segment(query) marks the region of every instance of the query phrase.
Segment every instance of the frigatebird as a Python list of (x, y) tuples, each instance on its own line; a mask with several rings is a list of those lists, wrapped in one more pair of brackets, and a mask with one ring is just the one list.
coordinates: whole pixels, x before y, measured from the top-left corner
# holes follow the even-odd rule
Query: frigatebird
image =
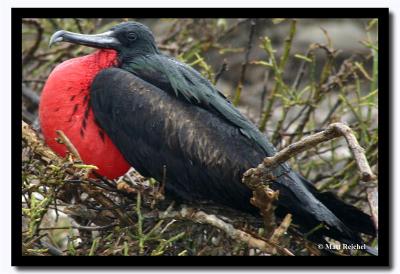
[[(42, 130), (47, 144), (62, 157), (68, 152), (64, 146), (56, 142), (56, 130), (62, 130), (76, 147), (84, 162), (98, 166), (98, 173), (111, 179), (123, 175), (131, 165), (142, 175), (166, 181), (166, 193), (187, 201), (207, 200), (257, 215), (257, 209), (250, 204), (251, 192), (241, 181), (243, 173), (250, 168), (255, 167), (266, 157), (274, 155), (277, 151), (264, 135), (214, 86), (193, 68), (161, 53), (149, 28), (137, 22), (125, 22), (112, 27), (108, 32), (92, 35), (80, 34), (62, 30), (55, 32), (50, 40), (50, 45), (63, 41), (98, 48), (96, 52), (85, 56), (68, 60), (57, 66), (49, 76), (42, 93), (39, 112)], [(291, 169), (286, 162), (273, 169), (274, 180), (269, 187), (279, 191), (276, 214), (279, 218), (290, 212), (303, 232), (311, 231), (322, 224), (309, 238), (318, 243), (325, 242), (325, 236), (347, 243), (363, 244), (360, 233), (376, 236), (376, 231), (370, 216), (353, 206), (345, 203), (329, 192), (320, 193), (313, 184)], [(365, 251), (376, 255), (376, 250), (367, 246)]]

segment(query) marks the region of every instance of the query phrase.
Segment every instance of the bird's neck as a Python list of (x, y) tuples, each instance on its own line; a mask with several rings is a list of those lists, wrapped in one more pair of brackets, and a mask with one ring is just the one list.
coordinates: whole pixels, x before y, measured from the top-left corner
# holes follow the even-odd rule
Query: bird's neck
[(148, 56), (153, 56), (159, 55), (161, 54), (156, 46), (152, 44), (150, 44), (145, 46), (137, 45), (138, 46), (133, 49), (125, 50), (120, 51), (118, 55), (119, 63), (120, 61), (121, 66), (128, 65), (138, 59)]

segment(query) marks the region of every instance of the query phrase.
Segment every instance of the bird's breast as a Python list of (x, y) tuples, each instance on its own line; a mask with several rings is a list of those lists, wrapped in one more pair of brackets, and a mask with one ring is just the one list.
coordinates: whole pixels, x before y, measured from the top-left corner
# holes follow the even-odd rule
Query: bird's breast
[(67, 151), (66, 147), (56, 141), (57, 135), (56, 131), (61, 130), (70, 140), (78, 151), (82, 159), (85, 163), (94, 165), (99, 168), (98, 173), (111, 179), (122, 175), (129, 169), (129, 165), (102, 128), (100, 128), (96, 122), (90, 103), (90, 87), (94, 78), (102, 69), (116, 65), (117, 56), (115, 51), (107, 50), (101, 50), (89, 55), (68, 60), (57, 66), (51, 73), (47, 80), (41, 95), (41, 99), (39, 109), (39, 115), (42, 131), (47, 145), (58, 154), (63, 157), (66, 155)]

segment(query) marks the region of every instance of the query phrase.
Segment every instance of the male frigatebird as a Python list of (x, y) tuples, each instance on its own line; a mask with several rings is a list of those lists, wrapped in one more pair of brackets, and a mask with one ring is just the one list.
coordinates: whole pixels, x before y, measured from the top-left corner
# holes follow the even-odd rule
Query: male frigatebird
[[(131, 165), (144, 176), (166, 181), (166, 192), (187, 201), (208, 200), (254, 214), (258, 211), (250, 203), (251, 192), (241, 181), (243, 173), (250, 168), (255, 167), (267, 156), (275, 155), (276, 150), (263, 134), (243, 115), (207, 80), (193, 68), (161, 53), (158, 49), (151, 31), (145, 25), (135, 22), (124, 22), (101, 34), (87, 35), (60, 30), (51, 37), (50, 45), (63, 41), (101, 49), (91, 54), (66, 61), (56, 67), (49, 76), (42, 93), (40, 107), (40, 118), (42, 130), (47, 144), (62, 157), (68, 152), (64, 146), (56, 142), (56, 130), (62, 130), (76, 147), (85, 163), (96, 165), (98, 173), (111, 179), (123, 175)], [(341, 201), (330, 193), (321, 193), (308, 181), (284, 163), (273, 170), (275, 180), (270, 187), (279, 191), (276, 213), (279, 217), (292, 213), (294, 222), (300, 225), (302, 231), (307, 232), (322, 224), (309, 238), (321, 244), (325, 236), (347, 243), (363, 244), (359, 232), (375, 236), (376, 232), (371, 217), (356, 208)], [(376, 250), (366, 246), (366, 252), (376, 254)]]

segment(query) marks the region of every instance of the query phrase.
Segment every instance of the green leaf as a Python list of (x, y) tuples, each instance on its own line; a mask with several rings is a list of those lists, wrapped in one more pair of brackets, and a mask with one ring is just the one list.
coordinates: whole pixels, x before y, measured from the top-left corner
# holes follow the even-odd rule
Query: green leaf
[(311, 59), (306, 56), (299, 54), (295, 54), (294, 57), (305, 61), (311, 63), (312, 61), (312, 59)]

